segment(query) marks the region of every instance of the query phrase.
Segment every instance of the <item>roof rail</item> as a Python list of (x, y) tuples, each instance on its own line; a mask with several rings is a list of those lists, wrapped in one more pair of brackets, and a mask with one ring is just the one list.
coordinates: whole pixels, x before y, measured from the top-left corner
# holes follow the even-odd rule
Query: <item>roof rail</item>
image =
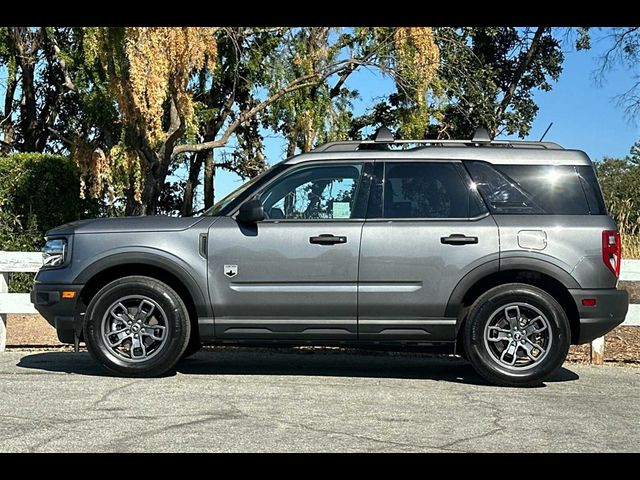
[(376, 133), (375, 140), (353, 141), (336, 141), (327, 143), (320, 146), (311, 151), (311, 153), (334, 152), (349, 152), (363, 150), (391, 150), (390, 146), (417, 145), (413, 148), (453, 146), (479, 147), (483, 146), (515, 148), (564, 149), (561, 145), (553, 142), (547, 142), (512, 140), (491, 140), (486, 129), (482, 128), (477, 129), (472, 139), (468, 140), (432, 139), (420, 140), (394, 140), (393, 136), (389, 130), (385, 127), (381, 127)]

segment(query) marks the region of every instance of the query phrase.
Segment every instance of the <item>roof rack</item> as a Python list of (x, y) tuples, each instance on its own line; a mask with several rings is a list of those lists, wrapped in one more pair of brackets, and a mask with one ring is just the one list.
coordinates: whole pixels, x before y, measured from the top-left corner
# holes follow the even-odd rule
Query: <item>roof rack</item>
[(472, 139), (468, 140), (431, 139), (421, 140), (395, 140), (387, 127), (382, 127), (376, 133), (375, 140), (353, 141), (337, 141), (324, 144), (311, 151), (311, 153), (332, 152), (349, 152), (363, 150), (390, 150), (392, 145), (397, 146), (414, 144), (418, 148), (452, 146), (483, 147), (481, 146), (516, 148), (559, 149), (563, 149), (562, 145), (552, 142), (497, 140), (491, 140), (486, 129), (482, 128), (477, 129)]

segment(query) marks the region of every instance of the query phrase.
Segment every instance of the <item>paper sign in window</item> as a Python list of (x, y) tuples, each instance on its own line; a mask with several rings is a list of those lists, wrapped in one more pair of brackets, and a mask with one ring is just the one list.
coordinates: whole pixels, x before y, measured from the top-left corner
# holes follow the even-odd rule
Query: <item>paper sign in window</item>
[(333, 218), (350, 218), (350, 202), (333, 202)]

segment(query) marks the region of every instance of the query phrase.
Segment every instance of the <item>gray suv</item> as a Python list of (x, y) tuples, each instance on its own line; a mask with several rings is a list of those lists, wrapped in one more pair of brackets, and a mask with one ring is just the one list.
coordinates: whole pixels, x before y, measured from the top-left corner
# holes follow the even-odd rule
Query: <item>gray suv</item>
[(199, 217), (177, 218), (155, 216), (81, 220), (47, 232), (43, 266), (37, 274), (31, 297), (38, 311), (56, 328), (60, 341), (77, 345), (82, 339), (93, 357), (111, 372), (126, 376), (157, 376), (205, 344), (246, 346), (325, 345), (393, 349), (436, 349), (464, 356), (489, 383), (514, 386), (538, 384), (563, 364), (570, 344), (585, 344), (623, 322), (628, 308), (628, 293), (617, 288), (621, 259), (620, 236), (605, 207), (592, 163), (585, 153), (547, 142), (491, 141), (480, 128), (472, 140), (395, 141), (384, 127), (372, 141), (329, 143), (307, 153), (288, 158), (241, 186)]

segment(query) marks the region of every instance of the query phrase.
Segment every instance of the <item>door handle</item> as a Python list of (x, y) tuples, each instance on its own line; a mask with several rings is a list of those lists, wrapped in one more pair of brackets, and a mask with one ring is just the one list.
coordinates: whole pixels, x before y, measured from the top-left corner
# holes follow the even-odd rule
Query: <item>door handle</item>
[(472, 236), (466, 236), (463, 234), (452, 234), (445, 237), (440, 238), (442, 244), (458, 245), (473, 244), (478, 244), (478, 237)]
[(310, 243), (315, 244), (323, 245), (327, 245), (342, 244), (347, 243), (347, 236), (335, 236), (332, 234), (321, 234), (317, 236), (313, 236), (309, 238)]

